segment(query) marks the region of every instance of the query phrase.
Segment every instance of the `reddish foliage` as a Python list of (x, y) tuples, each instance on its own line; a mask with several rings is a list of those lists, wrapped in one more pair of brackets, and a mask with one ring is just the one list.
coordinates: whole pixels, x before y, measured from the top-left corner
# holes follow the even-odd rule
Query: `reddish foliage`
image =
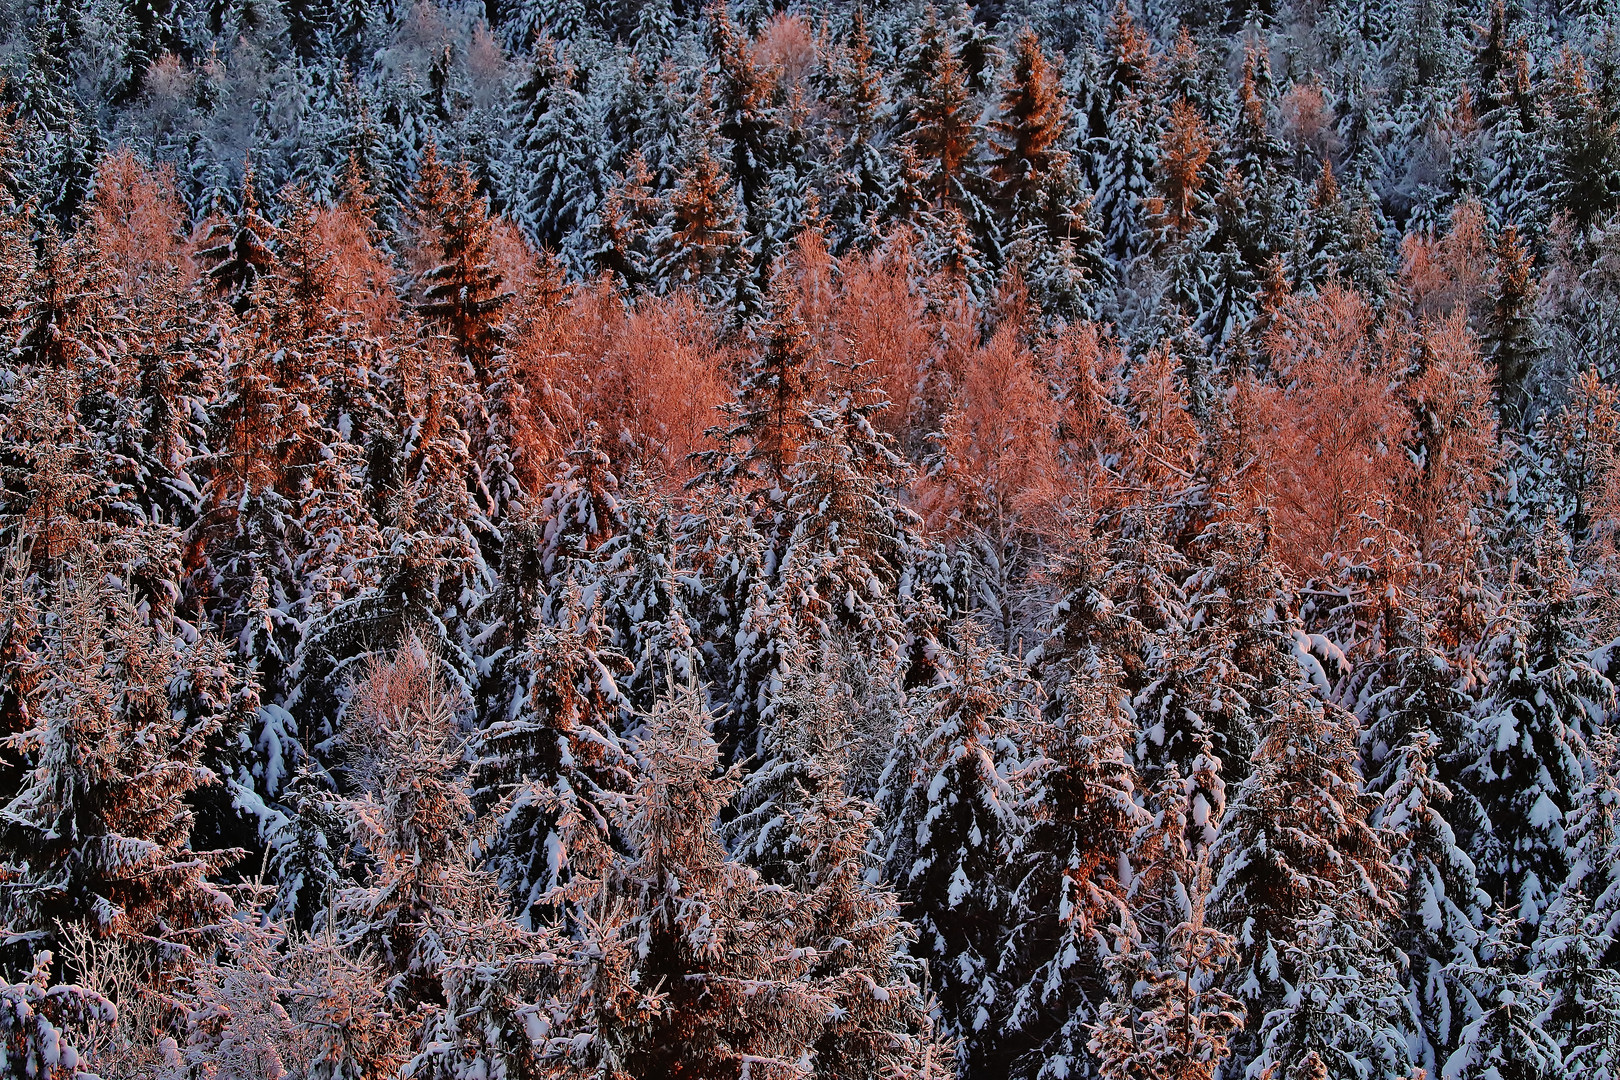
[(184, 242), (186, 231), (185, 211), (175, 192), (172, 166), (153, 171), (144, 165), (126, 148), (103, 159), (97, 174), (96, 191), (88, 222), (98, 251), (106, 259), (119, 294), (133, 305), (146, 298), (168, 272), (177, 273), (183, 283), (189, 283), (198, 273)]
[(1279, 555), (1303, 577), (1340, 563), (1382, 558), (1399, 518), (1399, 496), (1409, 480), (1411, 463), (1404, 449), (1412, 424), (1398, 391), (1399, 370), (1387, 351), (1368, 304), (1356, 293), (1331, 285), (1319, 296), (1294, 298), (1280, 314), (1266, 342), (1277, 383), (1249, 385), (1244, 396), (1266, 473)]

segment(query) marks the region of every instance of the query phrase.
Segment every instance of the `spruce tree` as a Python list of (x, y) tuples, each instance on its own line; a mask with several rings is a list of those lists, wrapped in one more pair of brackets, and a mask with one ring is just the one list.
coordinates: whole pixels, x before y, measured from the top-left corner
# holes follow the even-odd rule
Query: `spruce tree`
[[(1174, 696), (1153, 710), (1192, 735), (1183, 741), (1179, 763), (1185, 775), (1194, 771), (1191, 761), (1204, 751), (1203, 738), (1231, 781), (1246, 777), (1259, 735), (1259, 721), (1270, 711), (1270, 695), (1302, 678), (1322, 674), (1319, 662), (1299, 646), (1301, 631), (1293, 613), (1293, 588), (1272, 551), (1267, 527), (1237, 522), (1218, 522), (1206, 529), (1199, 541), (1205, 561), (1185, 582), (1190, 628), (1186, 646), (1171, 638), (1174, 651), (1190, 659), (1190, 669), (1167, 683), (1162, 692), (1178, 695), (1189, 690), (1194, 704), (1180, 715), (1171, 710), (1182, 707)], [(1156, 741), (1171, 746), (1170, 726)]]
[(1410, 1015), (1394, 958), (1372, 931), (1326, 906), (1316, 916), (1302, 921), (1280, 958), (1290, 973), (1288, 994), (1279, 1007), (1267, 1013), (1259, 1026), (1260, 1053), (1249, 1066), (1261, 1075), (1276, 1069), (1286, 1076), (1308, 1075), (1312, 1070), (1325, 1077), (1405, 1076), (1411, 1063), (1406, 1033), (1410, 1028)]
[(1536, 601), (1514, 600), (1488, 651), (1489, 679), (1463, 742), (1461, 784), (1482, 807), (1485, 822), (1469, 838), (1483, 886), (1492, 897), (1534, 929), (1569, 870), (1569, 855), (1565, 821), (1584, 782), (1587, 741), (1602, 724), (1603, 709), (1613, 698), (1613, 687), (1588, 661), (1575, 622), (1577, 612), (1567, 573), (1557, 552), (1542, 557), (1545, 595)]
[(1076, 675), (1064, 695), (1064, 715), (1039, 727), (1033, 741), (1042, 761), (1035, 769), (1039, 785), (1031, 801), (1029, 830), (1020, 845), (1018, 865), (1024, 875), (1013, 895), (1018, 914), (1003, 952), (1002, 968), (1017, 981), (1006, 1023), (1022, 1059), (1015, 1075), (1060, 1076), (1084, 1059), (1093, 1021), (1106, 998), (1104, 962), (1114, 939), (1131, 926), (1121, 865), (1137, 829), (1148, 824), (1146, 813), (1135, 802), (1135, 779), (1126, 754), (1131, 732), (1124, 697), (1107, 672)]
[(1452, 974), (1469, 987), (1473, 1002), (1455, 1045), (1441, 1069), (1446, 1080), (1507, 1080), (1537, 1080), (1562, 1074), (1562, 1052), (1541, 1021), (1549, 996), (1538, 975), (1523, 973), (1520, 962), (1525, 950), (1518, 942), (1519, 930), (1511, 918), (1497, 913), (1485, 928), (1485, 941), (1477, 961), (1455, 963)]
[(73, 92), (72, 60), (86, 28), (79, 9), (71, 3), (42, 3), (33, 26), (18, 34), (26, 66), (6, 97), (15, 104), (18, 122), (13, 134), (19, 166), (9, 179), (21, 202), (32, 201), (61, 228), (69, 227), (91, 194), (96, 162), (105, 147), (99, 124), (85, 113)]
[(677, 23), (671, 0), (643, 0), (637, 5), (636, 23), (629, 36), (632, 49), (642, 68), (647, 71), (656, 71), (666, 58), (677, 34)]
[(585, 580), (590, 574), (594, 551), (624, 530), (624, 515), (618, 479), (609, 457), (598, 441), (600, 434), (595, 422), (588, 422), (580, 438), (555, 465), (554, 477), (547, 486), (535, 512), (533, 526), (535, 530), (533, 555), (538, 561), (536, 586), (544, 607), (549, 608), (570, 580)]
[(670, 507), (649, 495), (632, 495), (626, 502), (624, 531), (604, 542), (594, 553), (604, 584), (604, 623), (614, 649), (627, 660), (629, 671), (617, 682), (631, 708), (642, 715), (650, 709), (669, 673), (686, 682), (697, 675), (692, 666), (695, 657), (689, 587), (677, 578), (678, 556)]
[(1484, 336), (1488, 356), (1494, 366), (1496, 395), (1500, 420), (1506, 430), (1519, 430), (1529, 422), (1532, 402), (1530, 379), (1539, 351), (1535, 321), (1535, 290), (1529, 254), (1520, 242), (1515, 227), (1510, 225), (1502, 230), (1495, 248), (1495, 278), (1490, 311)]
[(464, 695), (443, 680), (430, 642), (408, 637), (390, 657), (371, 656), (357, 685), (343, 735), (347, 747), (349, 780), (360, 793), (345, 802), (355, 840), (372, 864), (366, 880), (337, 892), (332, 910), (337, 940), (353, 952), (374, 954), (388, 973), (388, 993), (405, 1011), (442, 1002), (441, 976), (462, 909), (479, 888), (488, 886), (470, 868), (473, 810), (465, 781), (461, 741), (455, 732), (459, 714), (467, 707)]
[(724, 3), (711, 3), (705, 10), (708, 52), (713, 66), (712, 90), (719, 135), (731, 148), (730, 175), (737, 181), (748, 230), (759, 234), (777, 145), (775, 99), (776, 89), (773, 75), (756, 61), (738, 27), (733, 24)]
[(467, 889), (458, 897), (457, 920), (446, 935), (446, 956), (439, 973), (444, 1004), (425, 1029), (418, 1052), (401, 1072), (423, 1080), (471, 1080), (476, 1077), (526, 1077), (539, 1075), (539, 1052), (546, 1020), (545, 995), (556, 983), (540, 958), (549, 938), (513, 925), (487, 891)]
[(1238, 957), (1236, 938), (1208, 924), (1205, 913), (1212, 881), (1205, 830), (1194, 818), (1188, 785), (1172, 763), (1147, 798), (1148, 819), (1136, 829), (1127, 854), (1129, 921), (1121, 926), (1115, 949), (1104, 963), (1113, 997), (1101, 1004), (1089, 1047), (1104, 1078), (1135, 1076), (1213, 1078), (1231, 1051), (1231, 1037), (1244, 1026), (1244, 1010), (1238, 999), (1220, 990), (1220, 976)]
[(421, 275), (418, 309), (425, 317), (440, 321), (480, 387), (490, 378), (504, 335), (500, 316), (512, 293), (503, 290), (502, 273), (491, 263), (491, 223), (485, 198), (480, 194), (465, 161), (448, 170), (438, 159), (436, 147), (430, 143), (421, 163), (413, 212), (434, 264)]
[(38, 664), (30, 696), (31, 727), (19, 737), (30, 753), (31, 767), (21, 789), (6, 808), (0, 839), (12, 881), (4, 897), (8, 922), (29, 946), (46, 947), (75, 926), (97, 939), (120, 938), (150, 946), (159, 965), (186, 953), (234, 910), (230, 898), (210, 880), (241, 853), (190, 849), (195, 813), (190, 803), (198, 789), (220, 780), (201, 760), (221, 716), (190, 717), (171, 696), (189, 647), (142, 612), (124, 571), (92, 552), (64, 565), (31, 662)]
[(984, 646), (965, 645), (945, 683), (930, 693), (927, 708), (899, 736), (884, 771), (878, 799), (889, 815), (884, 866), (920, 935), (913, 954), (927, 959), (939, 998), (945, 1034), (961, 1040), (959, 1058), (965, 1069), (1005, 1068), (1005, 1036), (1000, 1024), (1010, 1003), (1004, 974), (999, 970), (1003, 928), (1013, 924), (1016, 884), (1008, 864), (1029, 824), (1019, 773), (1032, 755), (1026, 744), (1029, 702), (1016, 672)]
[[(1400, 876), (1390, 863), (1386, 832), (1371, 823), (1376, 801), (1364, 793), (1356, 761), (1353, 717), (1318, 701), (1295, 683), (1274, 689), (1265, 732), (1251, 758), (1251, 771), (1236, 790), (1212, 853), (1219, 867), (1211, 901), (1217, 924), (1238, 936), (1244, 965), (1227, 977), (1226, 984), (1259, 1020), (1242, 1038), (1246, 1059), (1274, 1044), (1273, 1059), (1290, 1069), (1298, 1062), (1290, 1055), (1310, 1051), (1313, 1025), (1342, 1005), (1348, 1014), (1378, 1004), (1366, 1017), (1365, 1038), (1343, 1048), (1347, 1054), (1380, 1052), (1389, 1018), (1378, 1003), (1388, 996), (1382, 981), (1390, 967), (1375, 928), (1397, 910)], [(1374, 965), (1365, 975), (1381, 985), (1368, 985), (1342, 965), (1354, 961)]]
[(911, 1080), (941, 1080), (950, 1075), (951, 1048), (938, 1032), (918, 963), (906, 951), (916, 932), (903, 920), (896, 894), (869, 881), (868, 851), (876, 816), (873, 806), (847, 793), (843, 776), (848, 772), (848, 749), (828, 739), (812, 753), (808, 775), (811, 799), (798, 815), (794, 828), (805, 849), (802, 891), (812, 914), (807, 941), (818, 957), (807, 975), (834, 1010), (812, 1046), (813, 1076), (830, 1080), (857, 1080), (874, 1075), (890, 1075)]
[(408, 637), (423, 638), (447, 681), (472, 700), (477, 682), (474, 636), (464, 610), (494, 582), (477, 535), (489, 528), (471, 497), (469, 443), (454, 404), (469, 394), (466, 365), (452, 358), (447, 347), (428, 348), (395, 338), (382, 359), (388, 388), (389, 426), (372, 435), (367, 464), (370, 501), (379, 518), (374, 545), (355, 556), (356, 587), (320, 608), (308, 620), (289, 669), (284, 710), (297, 720), (299, 741), (326, 766), (334, 766), (335, 738), (353, 693), (354, 675), (374, 652), (394, 650)]
[(30, 972), (19, 982), (0, 984), (0, 1067), (14, 1075), (47, 1080), (99, 1080), (86, 1066), (92, 1065), (72, 1041), (75, 1030), (112, 1022), (116, 1016), (116, 1007), (100, 994), (69, 984), (53, 983), (50, 977), (53, 955), (47, 950), (39, 953)]
[(693, 289), (707, 303), (729, 311), (743, 293), (748, 269), (747, 237), (740, 218), (735, 189), (724, 164), (715, 157), (706, 141), (701, 139), (681, 171), (655, 235), (651, 273), (656, 287), (661, 293), (681, 288)]
[(1551, 1071), (1574, 1078), (1609, 1076), (1620, 1062), (1620, 973), (1604, 961), (1604, 951), (1612, 942), (1579, 887), (1565, 890), (1549, 911), (1528, 962), (1549, 994), (1546, 1009), (1537, 1022), (1556, 1042), (1563, 1057)]
[(631, 758), (617, 737), (625, 704), (613, 680), (614, 656), (602, 646), (598, 609), (583, 609), (577, 585), (566, 594), (557, 613), (558, 626), (534, 629), (510, 665), (523, 675), (503, 713), (493, 714), (474, 740), (472, 782), (476, 806), (499, 813), (498, 825), (486, 848), (522, 925), (533, 927), (550, 904), (549, 898), (573, 876), (571, 844), (581, 845), (588, 866), (591, 852), (612, 840), (612, 812), (628, 793), (634, 774)]
[(1593, 931), (1599, 938), (1602, 957), (1611, 966), (1620, 965), (1620, 779), (1616, 775), (1616, 753), (1613, 733), (1604, 731), (1591, 742), (1592, 779), (1578, 793), (1565, 835), (1570, 853), (1570, 869), (1554, 905), (1563, 904), (1564, 893), (1580, 893), (1583, 903), (1589, 905)]
[(1187, 864), (1193, 875), (1181, 886), (1181, 918), (1163, 939), (1157, 955), (1147, 952), (1148, 946), (1127, 943), (1108, 961), (1117, 998), (1103, 1005), (1089, 1047), (1103, 1080), (1214, 1080), (1230, 1053), (1231, 1035), (1242, 1027), (1245, 1015), (1237, 999), (1216, 988), (1220, 976), (1237, 956), (1233, 937), (1209, 926), (1204, 919), (1210, 876), (1206, 864)]
[(937, 202), (963, 198), (964, 171), (972, 160), (977, 140), (963, 68), (952, 37), (939, 28), (931, 8), (929, 26), (934, 27), (938, 43), (931, 55), (917, 57), (919, 76), (926, 79), (912, 103), (910, 114), (913, 125), (908, 137), (926, 171), (926, 192)]
[(1429, 730), (1418, 730), (1408, 744), (1390, 756), (1392, 783), (1385, 792), (1378, 823), (1391, 834), (1392, 864), (1405, 875), (1402, 917), (1392, 932), (1394, 944), (1406, 956), (1404, 977), (1410, 1009), (1416, 1022), (1413, 1033), (1414, 1063), (1436, 1076), (1468, 1013), (1468, 991), (1455, 974), (1457, 967), (1476, 963), (1489, 899), (1479, 885), (1474, 863), (1463, 851), (1445, 814), (1454, 796), (1434, 775), (1435, 737)]
[(1016, 207), (1038, 197), (1040, 190), (1068, 167), (1068, 105), (1059, 83), (1058, 74), (1046, 56), (1034, 31), (1026, 27), (1014, 41), (1012, 66), (1002, 91), (999, 116), (990, 123), (989, 154), (990, 177), (999, 185), (998, 204), (1009, 216)]
[(1612, 109), (1596, 86), (1584, 56), (1565, 48), (1556, 61), (1549, 96), (1552, 114), (1550, 138), (1553, 179), (1551, 186), (1554, 206), (1569, 215), (1577, 229), (1586, 230), (1620, 204), (1620, 135), (1612, 118)]
[(650, 236), (658, 217), (656, 197), (651, 192), (652, 175), (640, 150), (632, 153), (624, 171), (608, 188), (596, 218), (589, 254), (589, 272), (610, 275), (620, 287), (630, 290), (646, 287), (650, 280)]
[(189, 584), (201, 606), (231, 639), (253, 646), (255, 672), (272, 701), (285, 694), (284, 675), (299, 642), (299, 623), (308, 594), (311, 545), (305, 533), (307, 503), (339, 491), (321, 492), (312, 482), (313, 465), (329, 442), (314, 420), (322, 412), (320, 388), (299, 377), (303, 349), (277, 347), (282, 335), (292, 333), (287, 282), (274, 269), (259, 278), (243, 327), (222, 350), (218, 388), (212, 396), (207, 437), (214, 451), (206, 463), (198, 515), (187, 538), (206, 559), (194, 571)]
[(1400, 777), (1406, 748), (1421, 736), (1438, 747), (1447, 748), (1447, 759), (1440, 763), (1447, 779), (1455, 779), (1456, 762), (1450, 759), (1468, 727), (1473, 702), (1463, 688), (1464, 675), (1440, 647), (1438, 619), (1420, 596), (1401, 596), (1401, 604), (1408, 609), (1399, 615), (1383, 668), (1368, 685), (1357, 711), (1363, 717), (1362, 752), (1370, 790), (1388, 792)]
[(547, 249), (572, 254), (583, 237), (585, 227), (598, 206), (602, 178), (598, 172), (600, 162), (587, 101), (576, 85), (582, 76), (553, 40), (543, 39), (536, 45), (528, 77), (515, 91), (514, 102), (520, 110), (517, 148), (522, 167), (521, 190), (514, 195), (517, 217), (536, 244)]
[(557, 969), (560, 985), (548, 1010), (541, 1064), (564, 1075), (609, 1070), (623, 1077), (741, 1077), (751, 1065), (804, 1061), (831, 1008), (822, 992), (806, 979), (812, 955), (793, 946), (802, 902), (795, 892), (764, 884), (754, 870), (728, 857), (716, 831), (720, 811), (735, 791), (735, 773), (717, 773), (718, 751), (695, 688), (673, 688), (646, 721), (642, 745), (643, 769), (622, 822), (631, 855), (610, 861), (589, 891), (582, 889), (583, 934), (559, 948)]
[(876, 246), (890, 211), (895, 179), (891, 165), (882, 153), (880, 125), (888, 105), (882, 72), (875, 54), (865, 10), (857, 5), (851, 17), (847, 39), (836, 53), (833, 95), (841, 106), (836, 129), (843, 143), (840, 153), (829, 163), (828, 202), (829, 234), (837, 251), (855, 247), (866, 251)]
[(734, 816), (723, 827), (728, 849), (771, 881), (791, 881), (801, 872), (805, 856), (804, 839), (797, 830), (798, 820), (818, 789), (811, 773), (817, 768), (816, 753), (846, 744), (853, 738), (853, 702), (825, 669), (830, 659), (801, 646), (782, 665), (783, 680), (765, 707), (757, 742), (760, 753), (749, 762), (750, 769), (735, 801)]
[(763, 744), (765, 755), (737, 793), (737, 816), (723, 826), (730, 848), (769, 881), (792, 887), (804, 897), (809, 918), (801, 920), (801, 940), (817, 957), (806, 977), (824, 993), (835, 1009), (813, 1046), (812, 1076), (853, 1080), (889, 1069), (902, 1076), (943, 1075), (951, 1054), (934, 1032), (918, 962), (904, 952), (916, 933), (901, 919), (895, 894), (871, 883), (869, 847), (876, 818), (876, 808), (848, 791), (849, 756), (856, 747), (855, 703), (843, 686), (811, 658), (800, 657), (774, 702)]
[(725, 457), (714, 457), (713, 479), (731, 482), (753, 473), (773, 503), (785, 499), (789, 470), (809, 436), (807, 417), (820, 376), (812, 339), (785, 282), (774, 287), (768, 297), (769, 320), (763, 329), (762, 343), (742, 373), (733, 401), (721, 407), (733, 419), (730, 425), (717, 431), (729, 446), (737, 446)]
[(239, 204), (235, 215), (217, 217), (202, 238), (199, 255), (205, 264), (208, 276), (218, 290), (242, 313), (252, 301), (252, 289), (260, 277), (271, 271), (276, 259), (272, 247), (276, 238), (276, 229), (260, 212), (252, 163), (245, 164)]
[(1105, 133), (1093, 133), (1086, 146), (1096, 193), (1094, 202), (1106, 254), (1123, 270), (1143, 249), (1143, 207), (1151, 189), (1155, 141), (1152, 135), (1152, 123), (1144, 102), (1133, 93), (1123, 97), (1107, 116)]
[(788, 475), (784, 519), (791, 529), (781, 549), (780, 577), (785, 594), (807, 625), (824, 637), (839, 629), (854, 633), (876, 653), (892, 651), (898, 639), (893, 591), (908, 567), (916, 521), (897, 496), (907, 473), (907, 464), (897, 455), (892, 438), (878, 430), (874, 419), (890, 406), (881, 389), (862, 375), (860, 362), (838, 370), (839, 393), (835, 401), (806, 410), (805, 440)]

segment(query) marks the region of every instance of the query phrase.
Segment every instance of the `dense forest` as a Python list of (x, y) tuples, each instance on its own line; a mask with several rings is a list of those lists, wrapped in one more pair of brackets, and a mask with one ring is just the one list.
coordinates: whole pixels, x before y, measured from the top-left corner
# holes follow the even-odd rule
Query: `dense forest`
[(1620, 1069), (1620, 115), (1620, 6), (1611, 0), (984, 0), (980, 5), (773, 0), (0, 0), (0, 1076), (50, 1080), (1417, 1080), (1617, 1080)]

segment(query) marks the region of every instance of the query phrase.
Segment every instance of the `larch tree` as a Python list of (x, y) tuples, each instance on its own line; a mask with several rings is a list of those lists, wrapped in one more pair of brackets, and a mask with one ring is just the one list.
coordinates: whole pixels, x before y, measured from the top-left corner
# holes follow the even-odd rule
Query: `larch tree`
[(791, 4), (788, 0), (18, 0), (0, 30), (0, 588), (0, 1072), (200, 1080), (632, 1080), (942, 1080), (1403, 1080), (1419, 1067), (1437, 1080), (1616, 1079), (1620, 888), (1612, 683), (1619, 668), (1620, 44), (1611, 0), (1562, 0), (1532, 12), (1439, 0), (1284, 5), (1267, 0)]

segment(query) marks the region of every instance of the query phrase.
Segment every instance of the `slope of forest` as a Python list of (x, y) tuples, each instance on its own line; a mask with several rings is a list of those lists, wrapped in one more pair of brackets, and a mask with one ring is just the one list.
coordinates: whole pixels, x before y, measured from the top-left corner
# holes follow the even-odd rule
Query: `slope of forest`
[(605, 0), (0, 0), (0, 991), (0, 1076), (60, 1080), (664, 1080), (1616, 1080), (1620, 1069), (1620, 287), (1620, 9), (1613, 0), (1183, 0), (922, 2)]

